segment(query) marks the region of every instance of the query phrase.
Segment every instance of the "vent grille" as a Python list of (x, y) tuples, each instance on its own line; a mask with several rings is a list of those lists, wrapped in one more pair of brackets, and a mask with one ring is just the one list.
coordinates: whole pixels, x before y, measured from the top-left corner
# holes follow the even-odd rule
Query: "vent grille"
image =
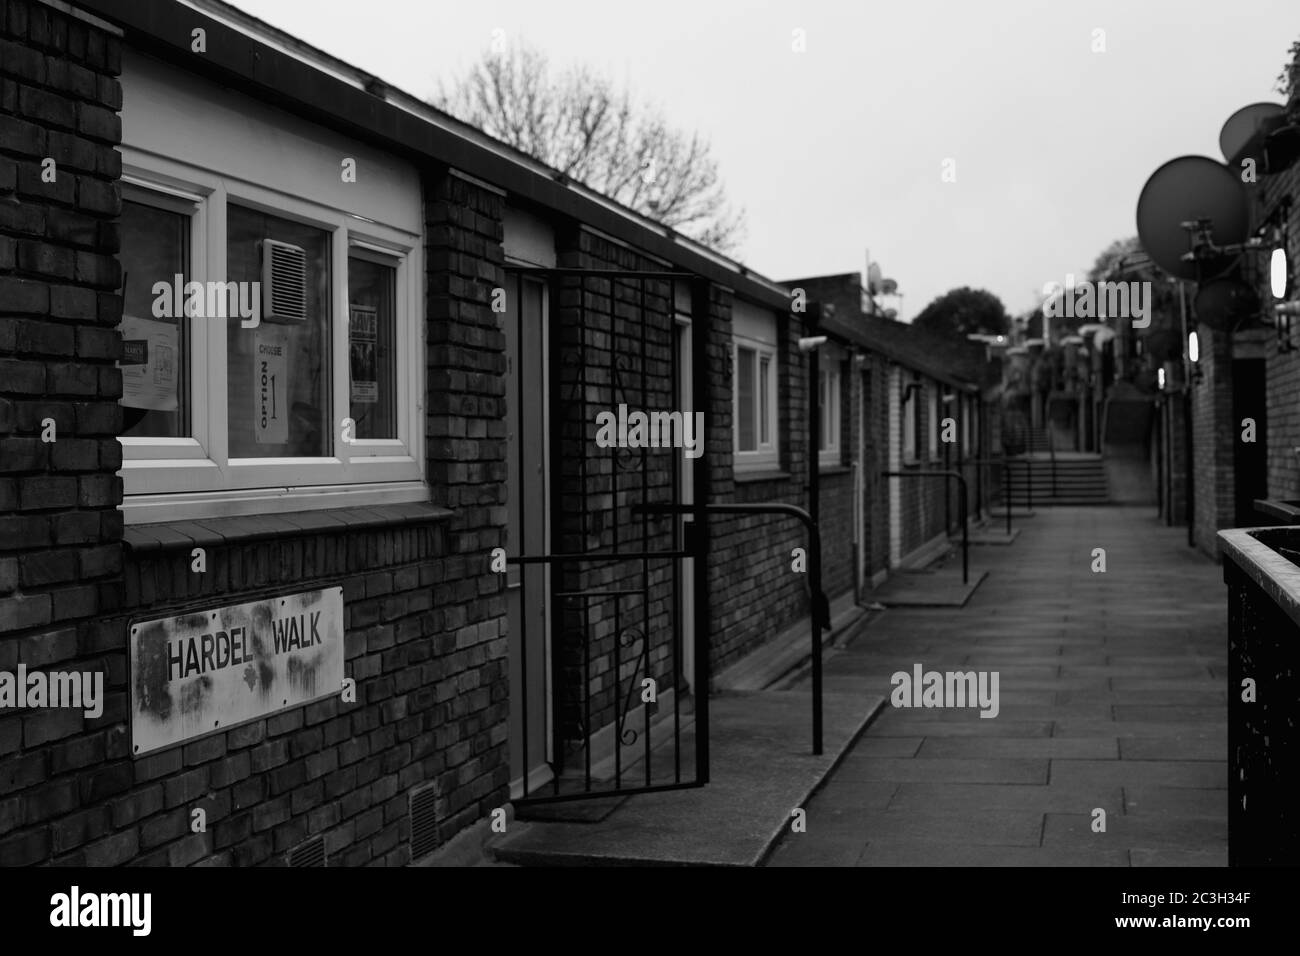
[(411, 791), (409, 798), (411, 859), (414, 860), (432, 851), (437, 845), (437, 821), (435, 808), (436, 788), (434, 784), (429, 784)]
[(325, 841), (323, 836), (317, 836), (301, 844), (288, 852), (287, 857), (288, 867), (326, 867)]
[(266, 238), (263, 242), (262, 261), (263, 320), (301, 321), (306, 319), (306, 254), (304, 248)]

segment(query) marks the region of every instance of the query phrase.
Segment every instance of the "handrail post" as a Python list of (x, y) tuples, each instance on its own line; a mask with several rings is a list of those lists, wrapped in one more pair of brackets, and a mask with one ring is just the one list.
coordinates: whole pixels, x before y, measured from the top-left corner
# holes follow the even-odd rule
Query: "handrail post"
[(1054, 445), (1054, 438), (1049, 421), (1049, 428), (1048, 432), (1049, 446), (1049, 450), (1051, 458), (1051, 470), (1052, 492), (1053, 497), (1057, 497), (1057, 478), (1056, 459)]
[(1011, 533), (1011, 509), (1012, 505), (1010, 493), (1009, 473), (1010, 469), (1010, 458), (1005, 458), (1002, 464), (1004, 509), (1006, 514), (1006, 532), (1009, 537)]

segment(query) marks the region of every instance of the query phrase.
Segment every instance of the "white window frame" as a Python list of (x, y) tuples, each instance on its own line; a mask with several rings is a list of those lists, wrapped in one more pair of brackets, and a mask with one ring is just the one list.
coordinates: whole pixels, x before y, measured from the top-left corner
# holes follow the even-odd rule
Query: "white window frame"
[(939, 458), (939, 418), (942, 405), (939, 384), (932, 382), (927, 384), (926, 391), (928, 396), (927, 411), (928, 416), (927, 429), (927, 448), (929, 460), (934, 461)]
[(820, 357), (819, 367), (818, 400), (819, 405), (821, 446), (818, 451), (820, 468), (835, 467), (842, 463), (841, 448), (841, 415), (842, 405), (841, 392), (843, 381), (840, 360), (833, 351)]
[(920, 394), (916, 380), (904, 380), (902, 427), (902, 454), (904, 463), (916, 463), (918, 459), (917, 441), (918, 423), (917, 410)]
[[(124, 518), (133, 523), (429, 500), (425, 480), (424, 399), (425, 316), (422, 237), (347, 212), (135, 149), (122, 146), (124, 199), (191, 212), (189, 281), (226, 280), (227, 205), (233, 203), (330, 232), (331, 268), (331, 387), (332, 449), (321, 457), (229, 459), (226, 342), (227, 320), (189, 317), (189, 438), (123, 437)], [(348, 315), (347, 259), (354, 255), (396, 268), (394, 297), (397, 362), (397, 438), (342, 441), (341, 423), (349, 408)]]
[[(779, 353), (777, 346), (777, 325), (775, 316), (737, 303), (739, 308), (733, 311), (732, 376), (733, 412), (733, 468), (736, 473), (762, 471), (780, 468), (780, 408), (778, 403)], [(754, 352), (754, 417), (757, 446), (755, 450), (742, 451), (740, 447), (740, 408), (739, 383), (740, 351), (743, 347)], [(768, 408), (768, 439), (763, 441), (762, 412), (764, 397)], [(763, 361), (767, 358), (767, 375), (762, 375)]]

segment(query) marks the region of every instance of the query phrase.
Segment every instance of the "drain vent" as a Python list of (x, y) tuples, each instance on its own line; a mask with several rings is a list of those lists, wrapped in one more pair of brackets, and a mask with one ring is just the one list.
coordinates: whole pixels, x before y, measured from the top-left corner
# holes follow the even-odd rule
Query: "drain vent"
[(288, 866), (293, 867), (326, 867), (324, 836), (317, 836), (303, 843), (288, 852), (287, 858)]
[(437, 844), (437, 821), (435, 808), (436, 794), (436, 784), (427, 784), (411, 791), (409, 799), (410, 827), (410, 843), (411, 859), (414, 860), (436, 848)]

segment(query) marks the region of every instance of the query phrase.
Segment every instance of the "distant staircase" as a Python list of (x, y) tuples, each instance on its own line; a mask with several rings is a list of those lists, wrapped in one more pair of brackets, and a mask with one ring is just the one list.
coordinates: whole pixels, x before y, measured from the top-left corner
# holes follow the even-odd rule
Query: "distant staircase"
[(1039, 453), (1046, 454), (1050, 452), (1051, 448), (1047, 434), (1045, 429), (1040, 427), (1032, 427), (1028, 430), (1026, 442), (1026, 449), (1029, 454), (1035, 454)]
[(1046, 452), (1031, 453), (1012, 457), (1008, 481), (1013, 508), (1026, 506), (1031, 481), (1033, 505), (1100, 505), (1110, 503), (1110, 495), (1105, 464), (1101, 455), (1075, 452), (1056, 452), (1054, 479), (1052, 456)]

